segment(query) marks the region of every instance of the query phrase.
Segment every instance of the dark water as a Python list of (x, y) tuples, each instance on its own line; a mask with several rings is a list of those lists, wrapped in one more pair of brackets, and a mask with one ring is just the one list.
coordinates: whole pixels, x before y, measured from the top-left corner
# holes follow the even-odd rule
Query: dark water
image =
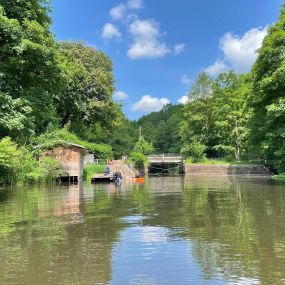
[(35, 284), (39, 285), (52, 284), (170, 284), (285, 284), (285, 184), (267, 178), (191, 176), (186, 178), (151, 178), (142, 185), (127, 183), (116, 189), (113, 185), (89, 185), (47, 188), (43, 187), (8, 189), (0, 189), (0, 284)]

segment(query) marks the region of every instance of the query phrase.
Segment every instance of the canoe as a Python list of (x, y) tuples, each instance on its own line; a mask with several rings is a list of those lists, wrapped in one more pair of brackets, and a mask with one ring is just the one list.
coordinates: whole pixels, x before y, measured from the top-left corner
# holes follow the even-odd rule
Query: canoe
[(145, 179), (143, 178), (134, 178), (135, 183), (144, 183)]

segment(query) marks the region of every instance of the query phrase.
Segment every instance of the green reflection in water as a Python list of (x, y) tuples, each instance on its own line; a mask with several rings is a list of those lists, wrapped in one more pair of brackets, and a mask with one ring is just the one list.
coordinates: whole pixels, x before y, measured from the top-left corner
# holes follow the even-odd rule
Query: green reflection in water
[[(262, 178), (214, 176), (190, 176), (185, 178), (175, 178), (171, 177), (151, 178), (141, 185), (128, 183), (116, 188), (114, 184), (94, 185), (82, 185), (66, 187), (14, 189), (0, 189), (0, 281), (4, 284), (117, 284), (112, 275), (114, 270), (119, 274), (126, 274), (119, 264), (112, 262), (114, 248), (118, 248), (125, 242), (122, 233), (129, 228), (168, 229), (155, 231), (157, 235), (167, 235), (168, 238), (155, 236), (155, 242), (162, 241), (159, 245), (160, 249), (172, 242), (181, 243), (182, 250), (187, 242), (191, 250), (188, 257), (191, 262), (197, 265), (201, 273), (196, 275), (195, 284), (221, 284), (231, 282), (235, 284), (285, 284), (285, 184)], [(186, 271), (178, 276), (179, 284), (187, 284), (191, 272)], [(140, 247), (132, 250), (132, 256), (121, 256), (130, 260), (135, 256), (140, 257)], [(148, 260), (156, 267), (157, 258)], [(127, 274), (134, 273), (131, 266)], [(129, 240), (137, 238), (130, 235)]]

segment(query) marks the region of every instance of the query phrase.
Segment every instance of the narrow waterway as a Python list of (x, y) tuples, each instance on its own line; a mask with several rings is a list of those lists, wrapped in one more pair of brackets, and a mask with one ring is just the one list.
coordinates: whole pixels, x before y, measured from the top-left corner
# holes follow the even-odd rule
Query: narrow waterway
[(262, 177), (207, 176), (174, 177), (150, 178), (143, 184), (126, 183), (117, 188), (112, 184), (107, 184), (46, 187), (42, 186), (11, 189), (0, 189), (0, 284), (61, 284), (110, 284), (114, 285), (141, 284), (195, 284), (285, 284), (285, 183)]

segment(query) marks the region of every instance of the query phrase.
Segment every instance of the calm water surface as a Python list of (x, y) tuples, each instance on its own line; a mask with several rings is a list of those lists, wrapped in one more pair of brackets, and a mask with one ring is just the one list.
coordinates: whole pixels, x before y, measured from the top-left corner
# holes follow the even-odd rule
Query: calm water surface
[(0, 189), (0, 284), (34, 284), (38, 285), (53, 284), (109, 284), (113, 285), (142, 284), (208, 284), (212, 285), (235, 284), (285, 284), (285, 184), (268, 178), (240, 177), (191, 176), (184, 178), (149, 178), (144, 185), (127, 183), (118, 188), (111, 184), (95, 185), (43, 187), (32, 187), (12, 189)]

